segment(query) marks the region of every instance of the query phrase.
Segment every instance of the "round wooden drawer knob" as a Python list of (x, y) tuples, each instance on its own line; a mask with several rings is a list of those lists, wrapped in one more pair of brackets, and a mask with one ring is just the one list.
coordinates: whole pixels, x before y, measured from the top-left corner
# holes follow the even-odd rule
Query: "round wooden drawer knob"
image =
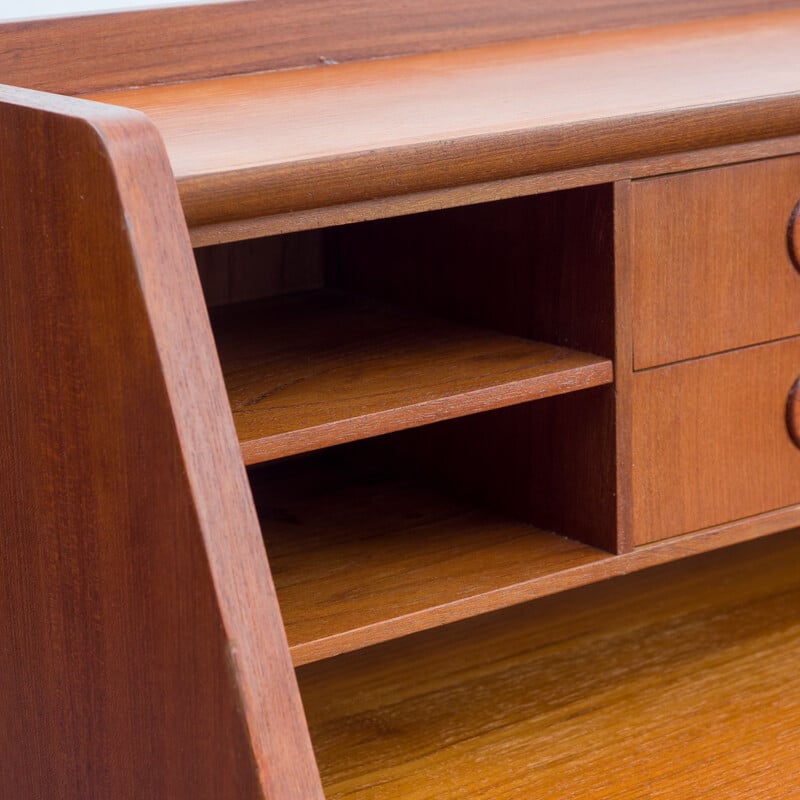
[(787, 236), (789, 253), (790, 257), (795, 268), (800, 272), (800, 200), (794, 208), (790, 217)]
[(795, 382), (790, 390), (787, 405), (787, 424), (790, 435), (796, 445), (800, 448), (800, 376)]

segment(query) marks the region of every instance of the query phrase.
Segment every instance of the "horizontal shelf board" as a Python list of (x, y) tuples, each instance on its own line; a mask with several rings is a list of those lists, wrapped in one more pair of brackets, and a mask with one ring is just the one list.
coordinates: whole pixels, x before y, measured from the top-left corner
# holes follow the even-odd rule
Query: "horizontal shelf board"
[(800, 729), (800, 571), (800, 536), (792, 532), (569, 593), (298, 669), (298, 680), (328, 800), (447, 800), (534, 797), (628, 798), (657, 797), (778, 797), (800, 783), (800, 761), (796, 758)]
[(314, 466), (274, 464), (255, 472), (252, 479), (272, 572), (294, 662), (301, 664), (505, 606), (536, 595), (537, 582), (574, 567), (607, 558), (603, 552), (448, 497), (430, 489), (363, 468), (344, 467), (340, 461), (317, 460)]
[(612, 382), (612, 365), (607, 359), (551, 345), (404, 312), (362, 298), (322, 291), (214, 310), (212, 317), (223, 370), (245, 463), (250, 464), (402, 429)]
[(796, 54), (800, 31), (800, 12), (794, 10), (663, 26), (511, 43), (472, 49), (222, 78), (94, 95), (93, 99), (138, 109), (150, 116), (164, 138), (190, 228), (201, 227), (487, 182), (579, 169), (800, 133), (800, 82)]
[(305, 664), (488, 612), (700, 553), (772, 534), (800, 523), (800, 505), (639, 548), (623, 555), (612, 555), (397, 478), (380, 471), (345, 464), (324, 454), (309, 467), (307, 459), (266, 465), (251, 472), (251, 480), (294, 664)]

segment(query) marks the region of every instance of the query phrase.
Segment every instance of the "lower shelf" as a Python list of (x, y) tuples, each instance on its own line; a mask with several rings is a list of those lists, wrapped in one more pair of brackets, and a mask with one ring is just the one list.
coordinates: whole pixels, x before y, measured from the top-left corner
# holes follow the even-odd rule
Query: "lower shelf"
[(789, 797), (800, 784), (800, 570), (800, 535), (793, 531), (660, 567), (297, 669), (298, 677), (328, 800), (507, 800), (532, 797), (628, 798)]
[(556, 590), (552, 580), (574, 568), (607, 559), (606, 553), (443, 494), (433, 488), (366, 463), (349, 460), (336, 450), (328, 453), (265, 466), (252, 473), (251, 480), (263, 528), (268, 554), (294, 662), (301, 664), (516, 603)]

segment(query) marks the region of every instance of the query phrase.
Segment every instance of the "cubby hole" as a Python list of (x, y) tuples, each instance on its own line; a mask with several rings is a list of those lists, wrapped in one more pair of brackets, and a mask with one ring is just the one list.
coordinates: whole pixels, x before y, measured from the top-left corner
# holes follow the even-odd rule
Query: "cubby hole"
[[(555, 521), (554, 510), (563, 500), (554, 492), (562, 444), (551, 432), (576, 396), (569, 395), (451, 420), (261, 464), (248, 470), (293, 659), (298, 665), (510, 605), (553, 591), (553, 579), (565, 571), (607, 558), (605, 552), (561, 536), (537, 524), (537, 520)], [(593, 394), (604, 388), (579, 393), (591, 404)]]
[(196, 253), (242, 452), (250, 477), (295, 664), (305, 663), (557, 591), (558, 575), (617, 549), (617, 521), (613, 373), (614, 331), (613, 194), (603, 185), (203, 248)]

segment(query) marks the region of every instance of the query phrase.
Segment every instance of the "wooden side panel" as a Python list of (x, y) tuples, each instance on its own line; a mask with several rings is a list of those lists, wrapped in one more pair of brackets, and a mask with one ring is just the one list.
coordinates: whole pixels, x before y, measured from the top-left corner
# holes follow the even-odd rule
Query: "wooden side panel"
[(253, 799), (303, 800), (322, 797), (257, 523), (236, 442), (184, 222), (162, 144), (144, 117), (82, 102), (4, 88), (0, 97), (0, 373), (0, 630), (0, 796), (17, 800)]
[(634, 182), (632, 193), (634, 281), (634, 358), (636, 369), (645, 368), (800, 334), (800, 273), (793, 267), (790, 219), (800, 196), (800, 155)]
[(800, 371), (800, 338), (784, 341), (636, 373), (633, 379), (633, 527), (635, 543), (642, 544), (800, 503), (800, 450), (792, 440), (787, 425), (787, 399)]
[(495, 42), (561, 34), (798, 7), (797, 0), (721, 0), (653, 2), (607, 2), (595, 0), (510, 0), (500, 6), (480, 0), (408, 0), (396, 9), (382, 0), (358, 0), (344, 4), (336, 0), (249, 0), (211, 5), (9, 24), (0, 27), (0, 82), (71, 94), (112, 88), (290, 67), (311, 66), (332, 62), (475, 46)]

